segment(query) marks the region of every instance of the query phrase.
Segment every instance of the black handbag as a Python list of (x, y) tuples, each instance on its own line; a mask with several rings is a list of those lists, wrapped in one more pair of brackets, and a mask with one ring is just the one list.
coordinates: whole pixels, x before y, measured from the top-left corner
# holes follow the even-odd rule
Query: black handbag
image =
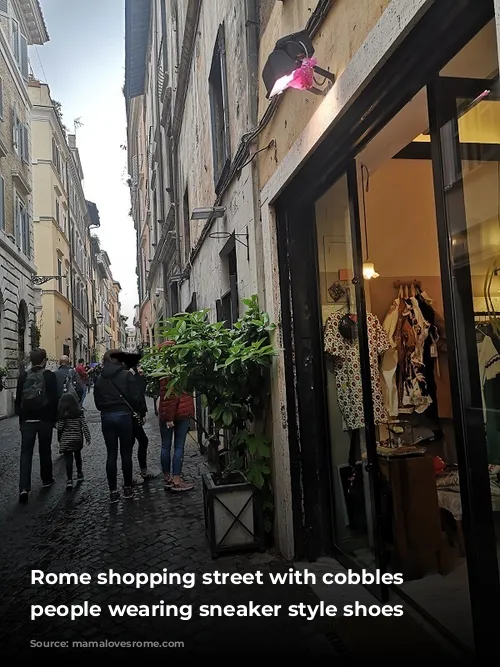
[(113, 387), (123, 401), (128, 407), (131, 411), (133, 419), (138, 427), (143, 425), (143, 420), (141, 416), (135, 411), (127, 400), (122, 394), (114, 383), (111, 379), (107, 378), (109, 382)]

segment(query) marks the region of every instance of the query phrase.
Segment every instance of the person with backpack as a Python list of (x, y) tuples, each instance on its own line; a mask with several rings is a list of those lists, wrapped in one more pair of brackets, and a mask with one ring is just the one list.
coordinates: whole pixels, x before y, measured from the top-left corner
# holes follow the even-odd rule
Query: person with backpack
[(65, 355), (60, 357), (58, 369), (55, 372), (57, 382), (58, 396), (59, 399), (65, 394), (69, 392), (77, 396), (78, 403), (82, 401), (83, 394), (83, 390), (76, 370), (71, 367), (69, 357)]
[(94, 390), (94, 398), (96, 407), (101, 413), (101, 419), (102, 431), (107, 450), (106, 470), (110, 494), (110, 500), (113, 504), (119, 501), (119, 494), (117, 490), (117, 474), (118, 448), (120, 451), (124, 484), (124, 498), (129, 499), (133, 498), (133, 469), (132, 454), (134, 442), (134, 419), (142, 423), (147, 413), (145, 397), (133, 374), (121, 360), (123, 353), (118, 350), (109, 350), (104, 354), (102, 372), (97, 381)]
[(51, 447), (52, 441), (52, 433), (57, 420), (58, 398), (56, 377), (54, 373), (46, 369), (47, 355), (45, 349), (35, 349), (30, 354), (31, 369), (21, 372), (18, 382), (15, 401), (15, 413), (19, 417), (21, 436), (20, 475), (19, 486), (19, 503), (27, 503), (31, 488), (32, 464), (35, 443), (38, 437), (40, 468), (40, 473), (43, 487), (48, 488), (54, 484)]
[(58, 413), (57, 432), (60, 452), (64, 457), (66, 465), (67, 479), (66, 490), (70, 492), (73, 488), (73, 462), (76, 462), (77, 478), (77, 482), (83, 481), (82, 458), (81, 453), (85, 439), (88, 445), (91, 441), (90, 432), (84, 416), (84, 412), (80, 406), (77, 398), (71, 393), (67, 392), (62, 395), (59, 401)]

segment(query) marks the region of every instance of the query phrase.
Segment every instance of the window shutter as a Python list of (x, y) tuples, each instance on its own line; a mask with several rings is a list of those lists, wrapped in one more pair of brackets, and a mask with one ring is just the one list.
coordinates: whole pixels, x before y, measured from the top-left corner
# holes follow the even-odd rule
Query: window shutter
[(221, 83), (223, 102), (224, 126), (224, 156), (225, 162), (231, 158), (230, 135), (229, 101), (228, 96), (228, 85), (227, 66), (226, 55), (225, 32), (224, 24), (221, 24), (219, 34), (220, 70), (221, 68)]
[(223, 321), (223, 313), (222, 302), (219, 298), (217, 301), (216, 299), (216, 315), (218, 323)]
[(0, 13), (7, 14), (9, 13), (9, 1), (7, 0), (0, 0)]
[(21, 127), (22, 137), (22, 157), (25, 162), (29, 164), (30, 160), (29, 139), (29, 128), (27, 124), (23, 124)]
[(20, 58), (19, 62), (22, 75), (27, 81), (29, 77), (29, 70), (28, 47), (28, 42), (25, 36), (20, 34)]
[(12, 31), (12, 48), (15, 59), (20, 67), (20, 56), (21, 50), (19, 25), (16, 19), (11, 19)]
[(22, 247), (21, 246), (21, 219), (20, 221), (21, 213), (21, 208), (19, 199), (16, 196), (15, 200), (14, 219), (14, 233), (15, 243), (18, 248)]
[(4, 109), (3, 90), (3, 80), (0, 76), (0, 119), (3, 119), (4, 115)]
[(230, 278), (231, 307), (231, 322), (233, 326), (238, 319), (239, 313), (239, 301), (237, 281), (237, 275), (231, 275)]
[(22, 234), (22, 250), (24, 254), (28, 257), (30, 256), (30, 220), (28, 212), (25, 208), (22, 213), (22, 223), (23, 227)]
[(12, 112), (13, 124), (13, 130), (12, 128), (13, 136), (13, 146), (17, 153), (18, 152), (19, 146), (19, 121), (16, 110), (14, 107)]
[(5, 183), (4, 179), (0, 175), (0, 229), (5, 230)]

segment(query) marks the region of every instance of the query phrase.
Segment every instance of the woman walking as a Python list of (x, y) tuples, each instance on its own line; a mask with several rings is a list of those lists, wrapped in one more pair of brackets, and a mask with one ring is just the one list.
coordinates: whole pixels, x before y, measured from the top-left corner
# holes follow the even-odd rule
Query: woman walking
[(145, 397), (134, 377), (125, 364), (119, 360), (124, 356), (120, 350), (109, 350), (104, 354), (102, 371), (96, 383), (94, 390), (94, 398), (96, 407), (101, 413), (102, 431), (107, 450), (106, 470), (110, 494), (110, 500), (113, 504), (119, 501), (119, 494), (117, 490), (117, 476), (118, 448), (120, 452), (124, 484), (124, 498), (129, 499), (133, 498), (133, 472), (132, 453), (134, 442), (134, 419), (144, 421), (147, 411)]
[[(181, 477), (186, 437), (189, 431), (190, 418), (194, 415), (194, 402), (192, 396), (184, 392), (179, 396), (173, 396), (167, 397), (168, 379), (162, 379), (160, 383), (159, 414), (161, 439), (162, 443), (161, 456), (161, 461), (164, 478), (164, 487), (174, 492), (184, 492), (193, 489), (193, 485), (185, 482)], [(171, 453), (172, 447), (173, 440), (173, 458)]]
[(67, 476), (66, 490), (70, 492), (73, 488), (73, 462), (76, 462), (77, 478), (78, 483), (83, 481), (82, 458), (81, 452), (85, 440), (89, 445), (91, 441), (89, 429), (84, 416), (83, 410), (78, 403), (72, 393), (68, 393), (62, 395), (59, 403), (58, 412), (57, 433), (60, 450), (65, 459)]

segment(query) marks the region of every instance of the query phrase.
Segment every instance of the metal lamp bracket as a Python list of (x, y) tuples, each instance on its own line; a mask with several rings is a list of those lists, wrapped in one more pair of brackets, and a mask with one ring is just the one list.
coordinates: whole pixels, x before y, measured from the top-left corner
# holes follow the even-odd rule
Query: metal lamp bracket
[[(209, 238), (223, 240), (233, 238), (247, 249), (247, 261), (250, 261), (249, 246), (249, 236), (248, 227), (246, 227), (246, 234), (238, 234), (231, 232), (216, 231), (209, 234)], [(244, 242), (241, 238), (245, 238)]]
[(37, 285), (42, 285), (52, 280), (66, 279), (67, 275), (68, 274), (63, 274), (65, 275), (49, 276), (41, 276), (33, 275), (31, 276), (31, 280), (32, 284)]

